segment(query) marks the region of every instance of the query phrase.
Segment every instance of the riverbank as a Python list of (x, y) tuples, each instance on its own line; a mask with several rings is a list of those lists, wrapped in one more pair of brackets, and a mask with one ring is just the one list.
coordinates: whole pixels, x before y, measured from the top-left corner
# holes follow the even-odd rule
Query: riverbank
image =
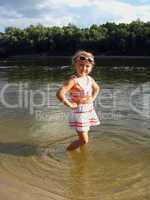
[[(0, 58), (0, 60), (11, 60), (26, 59), (45, 59), (60, 58), (69, 58), (72, 56), (57, 55), (59, 56), (55, 55), (57, 56), (40, 55), (35, 55), (36, 54), (32, 55), (24, 55), (8, 56), (10, 57), (3, 59), (5, 58)], [(116, 56), (112, 56), (100, 55), (96, 55), (95, 58), (102, 59), (149, 59), (150, 61), (150, 56), (118, 56), (120, 55)]]
[[(58, 66), (69, 66), (71, 63), (71, 56), (55, 56), (37, 55), (19, 55), (15, 56), (12, 56), (5, 59), (0, 58), (0, 66), (10, 66), (23, 65), (34, 66), (32, 65), (39, 66), (48, 66), (54, 68)], [(117, 65), (118, 66), (132, 66), (132, 67), (136, 65), (136, 66), (149, 67), (150, 65), (150, 57), (148, 56), (105, 56), (99, 55), (101, 56), (95, 56), (96, 64), (98, 66), (104, 66), (109, 67)]]

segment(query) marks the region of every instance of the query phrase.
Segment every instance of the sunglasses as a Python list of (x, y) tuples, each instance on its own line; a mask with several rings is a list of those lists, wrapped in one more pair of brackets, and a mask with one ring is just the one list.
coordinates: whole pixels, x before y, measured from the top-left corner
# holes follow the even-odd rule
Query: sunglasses
[(90, 57), (80, 56), (77, 58), (81, 61), (88, 61), (90, 63), (94, 63), (94, 58)]

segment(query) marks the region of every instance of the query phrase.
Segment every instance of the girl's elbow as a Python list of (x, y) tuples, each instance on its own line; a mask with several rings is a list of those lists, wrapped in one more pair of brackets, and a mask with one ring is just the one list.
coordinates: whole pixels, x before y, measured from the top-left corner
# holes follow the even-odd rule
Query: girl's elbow
[(96, 89), (97, 91), (98, 93), (100, 91), (100, 87), (98, 85)]
[(60, 91), (59, 89), (56, 93), (57, 100), (58, 99), (60, 99)]
[(61, 87), (56, 93), (56, 96), (61, 102), (64, 97), (64, 92)]

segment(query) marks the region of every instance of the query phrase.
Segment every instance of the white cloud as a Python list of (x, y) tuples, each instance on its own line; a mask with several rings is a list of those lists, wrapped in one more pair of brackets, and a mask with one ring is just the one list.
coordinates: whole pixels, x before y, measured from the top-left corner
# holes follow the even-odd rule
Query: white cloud
[(72, 16), (66, 13), (66, 15), (64, 12), (64, 15), (60, 15), (56, 13), (50, 14), (44, 13), (46, 14), (39, 14), (39, 17), (32, 18), (32, 17), (25, 16), (18, 12), (17, 12), (13, 9), (9, 9), (9, 11), (3, 7), (0, 7), (0, 27), (5, 27), (5, 28), (9, 26), (13, 26), (17, 27), (24, 28), (32, 24), (32, 25), (39, 24), (39, 23), (45, 26), (54, 26), (52, 25), (59, 26), (66, 25), (69, 23), (75, 23), (75, 18)]
[(100, 16), (104, 14), (106, 15), (104, 16), (108, 16), (110, 15), (112, 19), (113, 22), (113, 20), (117, 23), (123, 22), (125, 23), (129, 23), (134, 20), (136, 20), (139, 18), (143, 21), (149, 21), (150, 19), (150, 5), (142, 5), (144, 6), (138, 5), (134, 5), (115, 0), (108, 0), (107, 3), (103, 0), (99, 1), (97, 0), (93, 0), (93, 4), (95, 4), (95, 9), (96, 7), (97, 12), (95, 12), (98, 18), (102, 17)]
[(137, 19), (136, 10), (136, 6), (134, 6), (128, 3), (125, 3), (114, 0), (109, 0), (109, 1), (106, 5), (106, 1), (102, 0), (102, 1), (95, 0), (95, 6), (99, 12), (100, 13), (105, 13), (106, 17), (107, 15), (111, 15), (113, 21), (113, 17), (115, 19), (117, 19), (117, 21), (115, 20), (117, 22), (124, 22), (126, 23), (131, 21)]
[(90, 0), (44, 0), (40, 2), (37, 5), (38, 8), (63, 8), (67, 6), (76, 7), (81, 7), (87, 5), (89, 5), (93, 2)]
[[(3, 2), (3, 6), (0, 6), (0, 27), (14, 26), (21, 27), (26, 27), (32, 24), (36, 24), (40, 23), (46, 26), (56, 25), (60, 26), (65, 25), (69, 23), (73, 23), (77, 25), (81, 25), (86, 26), (93, 24), (97, 24), (104, 23), (107, 21), (113, 21), (117, 23), (123, 22), (128, 23), (139, 18), (143, 21), (150, 21), (150, 4), (132, 4), (128, 2), (124, 2), (120, 0), (61, 0), (31, 0), (31, 4), (30, 7), (27, 6), (25, 11), (21, 5), (23, 4), (17, 4), (17, 0), (16, 1), (17, 6), (13, 5), (13, 8), (9, 3), (9, 13), (8, 10), (8, 0), (7, 3), (7, 7)], [(146, 0), (141, 0), (142, 2), (146, 2)]]
[(22, 16), (20, 14), (15, 11), (16, 10), (10, 9), (9, 11), (3, 7), (1, 5), (0, 7), (0, 16), (8, 18), (19, 18)]

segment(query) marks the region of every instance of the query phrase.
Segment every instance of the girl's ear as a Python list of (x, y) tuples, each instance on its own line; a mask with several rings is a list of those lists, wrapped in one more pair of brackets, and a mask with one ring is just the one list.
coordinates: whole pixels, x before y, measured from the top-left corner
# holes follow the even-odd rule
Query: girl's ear
[(73, 64), (72, 62), (72, 67), (75, 68), (76, 62), (74, 62)]
[(73, 62), (71, 66), (73, 68), (75, 68), (75, 66)]

